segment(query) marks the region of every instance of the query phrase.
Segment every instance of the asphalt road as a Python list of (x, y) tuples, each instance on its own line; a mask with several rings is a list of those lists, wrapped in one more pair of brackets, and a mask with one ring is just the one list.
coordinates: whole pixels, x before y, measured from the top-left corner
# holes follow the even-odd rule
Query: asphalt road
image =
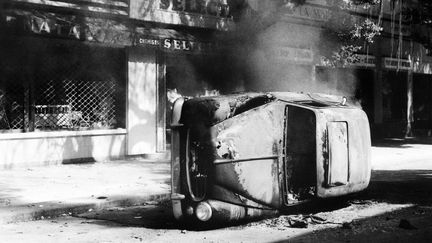
[[(0, 227), (0, 242), (367, 242), (432, 242), (432, 144), (381, 143), (373, 148), (373, 173), (371, 183), (366, 192), (339, 200), (328, 201), (289, 215), (283, 215), (276, 218), (208, 230), (192, 230), (176, 223), (171, 214), (169, 203), (157, 205), (143, 205), (125, 208), (113, 208), (97, 212), (93, 211), (74, 217), (69, 216), (55, 219), (7, 224)], [(307, 228), (291, 228), (288, 221), (294, 217), (302, 218), (309, 222)], [(310, 215), (324, 219), (324, 222), (316, 223), (309, 221)]]

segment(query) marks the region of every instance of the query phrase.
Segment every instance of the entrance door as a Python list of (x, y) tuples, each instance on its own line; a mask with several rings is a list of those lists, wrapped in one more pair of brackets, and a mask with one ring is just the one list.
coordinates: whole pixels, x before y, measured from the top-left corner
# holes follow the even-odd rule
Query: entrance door
[(160, 54), (158, 62), (158, 86), (157, 91), (158, 95), (157, 124), (157, 147), (158, 151), (170, 151), (171, 135), (171, 115), (174, 101), (178, 98), (183, 96), (190, 97), (197, 96), (202, 90), (205, 85), (204, 81), (198, 74), (199, 69), (194, 64), (194, 57), (190, 55)]

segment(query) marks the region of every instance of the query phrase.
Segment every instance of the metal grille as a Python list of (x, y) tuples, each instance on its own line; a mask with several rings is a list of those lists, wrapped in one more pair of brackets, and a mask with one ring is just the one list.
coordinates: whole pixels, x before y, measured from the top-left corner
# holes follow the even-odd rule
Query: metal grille
[(53, 80), (40, 84), (37, 90), (39, 96), (35, 108), (35, 128), (42, 130), (56, 130), (69, 129), (73, 130), (92, 129), (105, 129), (114, 128), (116, 124), (115, 99), (116, 83), (113, 81), (90, 81), (66, 79), (59, 82)]
[(106, 128), (114, 128), (116, 124), (115, 99), (116, 83), (111, 80), (100, 82), (102, 81), (84, 81), (80, 80), (76, 81), (72, 80), (64, 80), (63, 82), (66, 92), (67, 101), (72, 110), (70, 122), (74, 128), (79, 127)]
[(125, 123), (125, 107), (126, 97), (121, 95), (125, 89), (125, 54), (123, 49), (83, 45), (79, 43), (65, 42), (60, 40), (40, 39), (32, 39), (31, 43), (26, 41), (16, 42), (0, 43), (0, 52), (5, 57), (0, 59), (0, 132), (13, 132), (17, 130), (25, 132), (40, 131), (73, 130), (108, 129), (124, 127)]

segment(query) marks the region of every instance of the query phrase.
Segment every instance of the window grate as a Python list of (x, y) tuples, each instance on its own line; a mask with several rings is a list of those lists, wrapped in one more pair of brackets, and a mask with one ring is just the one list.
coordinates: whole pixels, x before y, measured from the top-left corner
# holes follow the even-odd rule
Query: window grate
[(110, 48), (58, 41), (36, 40), (23, 49), (11, 43), (5, 46), (0, 46), (0, 53), (5, 53), (5, 58), (0, 59), (0, 132), (19, 132), (73, 130), (113, 129), (125, 126), (125, 106), (126, 98), (124, 94), (126, 82), (125, 77), (126, 66), (124, 50), (119, 48)]
[(106, 81), (93, 81), (70, 79), (65, 79), (58, 82), (51, 80), (38, 86), (39, 96), (36, 101), (35, 110), (35, 128), (42, 130), (49, 130), (70, 129), (74, 130), (81, 129), (108, 129), (115, 128), (116, 124), (116, 115), (115, 94), (117, 86), (115, 82), (110, 80)]

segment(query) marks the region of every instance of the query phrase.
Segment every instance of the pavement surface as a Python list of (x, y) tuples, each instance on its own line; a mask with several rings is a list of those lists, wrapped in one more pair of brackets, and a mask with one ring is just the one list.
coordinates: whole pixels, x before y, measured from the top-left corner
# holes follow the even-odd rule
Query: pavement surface
[(399, 139), (397, 138), (380, 140), (373, 143), (372, 152), (372, 170), (428, 170), (432, 169), (432, 137), (426, 137), (424, 138), (415, 138)]
[(150, 161), (115, 161), (103, 163), (72, 165), (64, 165), (53, 167), (26, 168), (0, 172), (0, 221), (0, 242), (174, 242), (366, 242), (431, 242), (432, 238), (432, 175), (432, 139), (387, 139), (374, 143), (372, 150), (372, 173), (371, 184), (365, 193), (354, 196), (347, 201), (335, 202), (319, 205), (309, 212), (301, 213), (300, 216), (315, 215), (327, 220), (324, 224), (310, 225), (306, 228), (292, 228), (288, 222), (290, 218), (299, 216), (298, 212), (294, 215), (282, 215), (276, 218), (209, 230), (194, 230), (179, 224), (173, 218), (168, 200), (169, 190), (169, 163)]
[[(432, 141), (427, 139), (388, 139), (373, 143), (372, 152), (372, 173), (371, 184), (365, 192), (340, 201), (329, 201), (315, 206), (306, 211), (238, 225), (227, 225), (220, 228), (208, 230), (197, 230), (177, 223), (173, 217), (168, 199), (169, 187), (169, 164), (151, 161), (116, 161), (104, 163), (73, 165), (64, 165), (53, 167), (26, 168), (0, 172), (0, 220), (0, 242), (209, 242), (416, 242), (431, 242), (432, 234)], [(310, 217), (311, 214), (326, 220), (321, 224), (311, 224), (306, 228), (290, 227), (289, 221), (294, 217)]]
[(14, 222), (53, 218), (63, 215), (75, 215), (83, 212), (118, 206), (133, 206), (168, 200), (170, 191), (170, 165), (168, 161), (155, 161), (139, 159), (130, 159), (105, 162), (76, 164), (65, 164), (53, 166), (21, 168), (17, 168), (9, 170), (0, 170), (0, 224)]

